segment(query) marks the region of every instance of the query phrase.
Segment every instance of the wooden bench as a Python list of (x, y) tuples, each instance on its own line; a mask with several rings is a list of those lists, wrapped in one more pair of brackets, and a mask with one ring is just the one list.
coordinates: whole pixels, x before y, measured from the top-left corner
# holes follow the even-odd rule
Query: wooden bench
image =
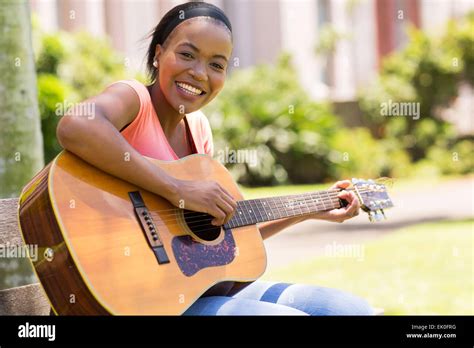
[[(50, 315), (50, 305), (46, 296), (40, 284), (36, 283), (9, 289), (0, 290), (0, 315)], [(8, 199), (0, 199), (0, 245), (19, 246), (23, 246), (23, 241), (18, 227), (17, 214), (17, 210), (18, 198), (10, 198)]]

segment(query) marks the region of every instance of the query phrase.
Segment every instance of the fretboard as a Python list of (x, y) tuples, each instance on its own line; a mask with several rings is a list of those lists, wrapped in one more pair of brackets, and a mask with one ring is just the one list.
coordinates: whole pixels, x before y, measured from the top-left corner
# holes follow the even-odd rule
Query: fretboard
[(301, 216), (310, 214), (321, 211), (325, 211), (341, 207), (341, 202), (337, 196), (338, 192), (334, 190), (322, 191), (301, 194), (257, 199), (238, 201), (236, 210), (233, 217), (226, 225), (231, 228), (255, 224), (261, 222), (276, 220), (283, 218)]

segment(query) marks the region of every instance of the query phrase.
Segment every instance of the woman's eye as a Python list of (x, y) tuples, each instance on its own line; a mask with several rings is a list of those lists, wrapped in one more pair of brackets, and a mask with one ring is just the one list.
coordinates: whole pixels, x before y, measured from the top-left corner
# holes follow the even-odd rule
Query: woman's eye
[(184, 52), (182, 53), (180, 54), (184, 56), (187, 58), (193, 58), (192, 54), (186, 52)]
[(224, 69), (223, 66), (219, 65), (221, 64), (214, 63), (211, 65), (218, 69), (223, 70)]

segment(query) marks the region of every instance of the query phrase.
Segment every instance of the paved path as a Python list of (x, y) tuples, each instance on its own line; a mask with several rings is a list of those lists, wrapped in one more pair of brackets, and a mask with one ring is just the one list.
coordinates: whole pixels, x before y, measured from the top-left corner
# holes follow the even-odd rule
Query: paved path
[(426, 185), (412, 190), (397, 191), (396, 184), (390, 193), (392, 199), (396, 207), (386, 211), (387, 220), (376, 223), (370, 223), (367, 215), (363, 212), (358, 216), (341, 224), (317, 220), (307, 221), (289, 228), (270, 238), (265, 242), (268, 256), (268, 263), (267, 272), (276, 269), (297, 261), (304, 261), (323, 254), (327, 245), (360, 243), (384, 236), (399, 228), (421, 223), (436, 221), (444, 219), (460, 219), (474, 217), (473, 200), (474, 202), (473, 177), (442, 182), (435, 186)]

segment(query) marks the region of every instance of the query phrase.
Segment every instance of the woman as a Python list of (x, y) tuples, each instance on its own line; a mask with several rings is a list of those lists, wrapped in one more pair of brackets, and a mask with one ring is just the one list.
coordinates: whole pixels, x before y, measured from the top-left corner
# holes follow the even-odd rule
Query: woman
[[(147, 87), (134, 80), (120, 81), (109, 86), (100, 94), (85, 101), (94, 105), (95, 117), (82, 117), (72, 111), (59, 122), (57, 136), (62, 146), (93, 165), (113, 175), (164, 197), (177, 207), (182, 199), (189, 210), (208, 213), (214, 217), (213, 224), (222, 225), (229, 221), (237, 204), (232, 196), (216, 182), (179, 180), (167, 174), (149, 162), (142, 155), (164, 160), (175, 160), (193, 153), (213, 154), (212, 134), (208, 121), (199, 110), (216, 97), (223, 87), (232, 50), (232, 35), (230, 22), (219, 8), (203, 2), (190, 2), (175, 7), (167, 13), (154, 30), (148, 52), (147, 65), (152, 83)], [(373, 314), (370, 306), (363, 300), (337, 290), (313, 286), (256, 281), (233, 296), (215, 296), (201, 297), (184, 314), (188, 315), (263, 314), (318, 315)], [(347, 207), (304, 217), (289, 218), (261, 224), (259, 228), (264, 239), (295, 223), (314, 218), (340, 222), (358, 214), (359, 204), (352, 192), (342, 191), (339, 196), (350, 203)], [(345, 188), (350, 184), (349, 180), (335, 183), (334, 188)]]

